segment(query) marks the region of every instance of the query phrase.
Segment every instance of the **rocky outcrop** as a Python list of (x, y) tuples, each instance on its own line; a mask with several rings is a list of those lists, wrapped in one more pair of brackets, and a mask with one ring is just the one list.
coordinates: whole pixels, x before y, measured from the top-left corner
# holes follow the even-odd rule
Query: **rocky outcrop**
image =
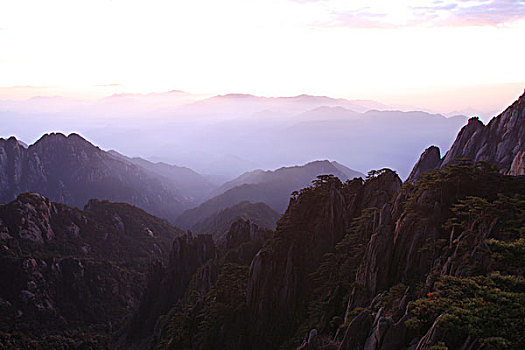
[(416, 181), (422, 173), (438, 168), (441, 164), (441, 160), (440, 149), (435, 146), (430, 146), (423, 152), (406, 181), (412, 183)]
[[(385, 205), (382, 210), (369, 218), (374, 229), (356, 274), (355, 283), (349, 298), (345, 319), (346, 324), (351, 315), (355, 315), (356, 308), (366, 308), (345, 329), (341, 349), (423, 349), (443, 343), (452, 348), (475, 348), (480, 346), (479, 338), (463, 330), (457, 330), (436, 314), (422, 325), (414, 327), (415, 313), (427, 316), (427, 310), (409, 302), (428, 298), (430, 306), (434, 301), (435, 282), (440, 280), (441, 276), (467, 280), (473, 276), (486, 276), (502, 268), (509, 274), (515, 273), (521, 276), (522, 269), (514, 270), (509, 260), (501, 261), (500, 251), (491, 251), (491, 241), (507, 241), (503, 245), (510, 246), (508, 233), (512, 226), (521, 227), (522, 223), (513, 220), (511, 212), (521, 210), (514, 199), (525, 191), (523, 178), (503, 176), (489, 167), (465, 162), (459, 165), (441, 169), (430, 177), (403, 187), (391, 205)], [(457, 302), (452, 295), (446, 294), (451, 302)], [(364, 327), (356, 330), (354, 321)], [(375, 319), (372, 325), (369, 320), (373, 314)], [(515, 349), (520, 347), (514, 342)], [(445, 314), (452, 313), (448, 309)]]
[(211, 235), (202, 235), (194, 236), (188, 233), (174, 240), (168, 263), (165, 267), (160, 265), (155, 266), (149, 274), (149, 281), (137, 312), (133, 316), (131, 322), (127, 328), (127, 338), (123, 343), (138, 344), (147, 344), (151, 339), (155, 325), (161, 315), (164, 315), (182, 299), (193, 276), (201, 266), (211, 259), (216, 258), (216, 250)]
[(307, 296), (312, 283), (310, 275), (318, 266), (325, 254), (334, 250), (336, 245), (344, 235), (352, 219), (360, 215), (362, 210), (369, 207), (383, 207), (401, 187), (401, 180), (393, 171), (385, 170), (381, 175), (364, 183), (357, 179), (343, 187), (339, 181), (331, 179), (318, 182), (314, 187), (302, 191), (297, 198), (293, 198), (287, 211), (279, 222), (274, 238), (256, 256), (251, 264), (247, 295), (247, 301), (254, 320), (255, 328), (266, 333), (266, 340), (273, 344), (282, 341), (282, 336), (291, 332), (304, 315)]
[(359, 350), (363, 349), (368, 337), (370, 328), (371, 328), (374, 322), (374, 318), (369, 310), (363, 310), (352, 320), (346, 329), (344, 337), (340, 346), (338, 350)]
[(498, 167), (502, 173), (514, 175), (520, 173), (520, 160), (524, 157), (519, 155), (525, 150), (525, 93), (503, 112), (485, 125), (477, 118), (470, 118), (466, 126), (460, 131), (450, 149), (440, 161), (436, 162), (435, 149), (430, 155), (427, 148), (413, 169), (408, 179), (412, 183), (423, 173), (434, 168), (442, 167), (452, 163), (459, 159), (468, 159), (474, 161), (484, 161)]
[(360, 312), (350, 323), (346, 329), (344, 337), (339, 347), (339, 350), (391, 350), (402, 349), (404, 344), (406, 343), (407, 329), (404, 323), (407, 319), (406, 315), (397, 321), (391, 316), (385, 314), (384, 309), (382, 307), (375, 313), (367, 309)]
[(56, 203), (38, 193), (25, 193), (18, 196), (16, 200), (0, 206), (0, 243), (5, 246), (5, 250), (17, 254), (33, 254), (38, 253), (53, 254), (57, 256), (76, 256), (89, 258), (106, 259), (120, 262), (167, 258), (171, 247), (172, 240), (183, 232), (165, 221), (148, 214), (142, 210), (127, 204), (93, 200), (89, 201), (84, 210), (80, 210)]
[[(264, 243), (271, 235), (272, 231), (262, 228), (247, 220), (238, 220), (231, 225), (230, 230), (226, 233), (226, 241), (216, 247), (211, 235), (198, 235), (194, 236), (190, 233), (179, 237), (174, 241), (168, 264), (164, 266), (156, 264), (149, 274), (149, 282), (139, 307), (125, 331), (120, 343), (120, 348), (127, 348), (131, 347), (144, 348), (159, 342), (165, 334), (165, 329), (169, 327), (169, 317), (194, 308), (198, 314), (199, 307), (203, 307), (203, 301), (207, 294), (215, 285), (225, 266), (240, 266), (242, 270), (247, 268), (254, 256), (262, 247)], [(235, 300), (240, 304), (245, 300)]]
[(225, 262), (231, 262), (243, 265), (249, 265), (256, 254), (263, 246), (264, 242), (272, 236), (272, 231), (261, 227), (249, 221), (243, 220), (238, 220), (231, 225), (230, 229), (226, 235), (226, 241), (224, 244), (225, 255), (221, 260)]
[(0, 203), (14, 200), (18, 194), (25, 192), (38, 192), (55, 201), (80, 208), (91, 198), (95, 198), (128, 203), (138, 206), (153, 214), (173, 221), (177, 215), (194, 203), (178, 190), (175, 182), (126, 160), (118, 158), (111, 154), (100, 149), (76, 134), (65, 135), (58, 133), (45, 135), (32, 145), (25, 148), (13, 137), (6, 140), (0, 138)]
[(394, 241), (393, 224), (389, 205), (385, 204), (380, 213), (376, 213), (374, 218), (375, 226), (373, 233), (369, 241), (361, 263), (356, 275), (355, 284), (360, 287), (360, 291), (354, 290), (351, 302), (358, 306), (376, 295), (376, 291), (385, 289), (389, 283), (389, 271), (387, 267), (391, 261), (391, 257), (394, 247)]
[(25, 193), (18, 196), (16, 200), (0, 206), (0, 304), (4, 306), (0, 320), (0, 332), (22, 332), (31, 337), (61, 336), (66, 340), (75, 329), (89, 325), (98, 329), (92, 336), (101, 336), (107, 341), (111, 332), (120, 326), (122, 319), (137, 306), (144, 287), (144, 272), (151, 261), (168, 259), (172, 240), (183, 232), (164, 221), (152, 216), (133, 206), (92, 200), (83, 211), (55, 203), (38, 193)]

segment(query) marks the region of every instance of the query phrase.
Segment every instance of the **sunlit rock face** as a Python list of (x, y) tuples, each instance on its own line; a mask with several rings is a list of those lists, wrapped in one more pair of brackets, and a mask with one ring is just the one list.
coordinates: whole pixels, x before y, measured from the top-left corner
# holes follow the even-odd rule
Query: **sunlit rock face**
[(509, 176), (510, 175), (516, 176), (525, 175), (525, 150), (521, 150), (516, 156), (513, 161), (510, 169), (508, 172)]

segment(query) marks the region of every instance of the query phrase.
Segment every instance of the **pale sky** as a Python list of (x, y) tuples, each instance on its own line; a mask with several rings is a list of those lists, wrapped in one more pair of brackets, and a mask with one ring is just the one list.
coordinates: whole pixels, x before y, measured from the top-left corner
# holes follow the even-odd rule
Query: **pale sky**
[[(525, 89), (525, 69), (523, 65), (525, 54), (525, 1), (383, 0), (220, 0), (163, 1), (53, 0), (0, 0), (0, 99), (47, 94), (93, 96), (119, 92), (157, 92), (177, 89), (195, 93), (222, 94), (234, 92), (268, 96), (286, 96), (309, 94), (348, 98), (368, 98), (390, 103), (402, 103), (442, 109), (461, 107), (495, 108), (516, 98)], [(463, 100), (463, 105), (446, 103), (446, 97)]]

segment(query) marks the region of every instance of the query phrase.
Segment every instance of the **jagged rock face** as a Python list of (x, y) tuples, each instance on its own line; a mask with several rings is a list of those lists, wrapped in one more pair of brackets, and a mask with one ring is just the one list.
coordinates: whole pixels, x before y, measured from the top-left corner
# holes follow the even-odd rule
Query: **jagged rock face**
[(83, 211), (52, 202), (47, 198), (37, 193), (23, 193), (16, 200), (4, 205), (0, 205), (0, 243), (15, 254), (29, 253), (34, 254), (38, 253), (53, 254), (57, 256), (76, 256), (89, 258), (106, 259), (113, 261), (123, 261), (162, 259), (168, 256), (172, 240), (183, 232), (165, 221), (150, 215), (138, 208), (125, 204), (118, 204), (105, 201), (91, 200)]
[(441, 157), (439, 148), (435, 146), (431, 146), (426, 149), (420, 157), (406, 181), (411, 183), (417, 180), (420, 175), (428, 171), (439, 167), (441, 163)]
[(339, 348), (341, 350), (359, 350), (363, 349), (369, 334), (369, 331), (372, 326), (374, 322), (374, 318), (370, 311), (364, 310), (354, 318), (347, 328), (342, 342)]
[(225, 262), (231, 262), (243, 265), (249, 265), (255, 255), (262, 247), (265, 241), (272, 236), (272, 231), (261, 227), (249, 221), (240, 219), (232, 224), (226, 236), (225, 248), (226, 252), (224, 259)]
[(0, 137), (0, 201), (8, 201), (14, 199), (17, 194), (29, 190), (27, 183), (40, 182), (45, 182), (47, 179), (42, 167), (40, 160), (34, 153), (29, 153), (24, 147), (23, 148), (13, 136), (6, 140)]
[[(435, 242), (443, 238), (442, 226), (445, 219), (450, 213), (448, 208), (459, 198), (476, 193), (482, 193), (483, 189), (477, 189), (473, 179), (463, 178), (457, 174), (445, 182), (419, 189), (420, 183), (403, 187), (392, 204), (385, 205), (380, 214), (375, 216), (373, 233), (367, 245), (366, 251), (356, 275), (356, 286), (353, 290), (349, 302), (349, 308), (360, 307), (368, 304), (373, 297), (394, 283), (414, 283), (423, 282), (431, 269), (435, 266), (438, 252)], [(462, 272), (469, 266), (464, 263), (454, 267), (456, 276), (462, 276)], [(448, 265), (449, 273), (453, 266)], [(475, 243), (470, 242), (473, 246), (481, 243)], [(463, 262), (470, 260), (464, 257)]]
[[(193, 276), (207, 261), (216, 257), (216, 249), (211, 235), (200, 235), (194, 236), (189, 233), (174, 240), (167, 267), (158, 265), (149, 273), (149, 281), (138, 311), (134, 314), (130, 324), (127, 328), (127, 338), (124, 342), (139, 344), (149, 342), (156, 323), (160, 316), (165, 314), (181, 300)], [(207, 279), (207, 274), (203, 273), (202, 277)]]
[[(374, 296), (377, 290), (382, 290), (388, 285), (389, 281), (388, 267), (390, 263), (390, 259), (394, 246), (393, 224), (389, 205), (385, 204), (378, 215), (377, 212), (374, 219), (374, 229), (356, 276), (355, 282), (362, 288), (361, 295), (362, 299), (367, 300)], [(356, 304), (361, 304), (360, 300), (352, 300)]]
[[(431, 166), (434, 161), (435, 156), (432, 156), (432, 161), (428, 161), (422, 162), (423, 156), (428, 150), (421, 156), (420, 160), (415, 166), (409, 178), (411, 182), (415, 181), (419, 175), (434, 168), (445, 166), (452, 163), (458, 159), (469, 159), (473, 161), (485, 161), (498, 167), (502, 173), (511, 174), (519, 174), (519, 153), (525, 150), (525, 93), (503, 112), (499, 115), (491, 120), (486, 126), (476, 118), (469, 119), (468, 124), (462, 128), (452, 146), (440, 162), (436, 162), (433, 168)], [(516, 165), (512, 167), (515, 161)], [(429, 157), (428, 153), (425, 157)]]
[(291, 200), (289, 208), (279, 223), (274, 238), (256, 256), (251, 264), (247, 295), (247, 302), (253, 316), (256, 333), (264, 332), (267, 336), (266, 341), (278, 343), (286, 333), (292, 331), (299, 320), (305, 315), (305, 298), (311, 285), (309, 274), (316, 269), (325, 254), (335, 249), (335, 244), (341, 240), (353, 218), (357, 217), (363, 209), (375, 206), (382, 206), (391, 199), (401, 186), (401, 181), (394, 172), (388, 171), (378, 177), (365, 183), (355, 182), (343, 188), (332, 182), (302, 193), (296, 198)]
[[(510, 196), (522, 197), (525, 189), (523, 179), (504, 176), (484, 166), (462, 163), (441, 170), (417, 183), (404, 185), (392, 205), (385, 205), (379, 214), (372, 218), (374, 230), (355, 278), (356, 285), (350, 296), (346, 316), (357, 307), (366, 307), (347, 327), (340, 349), (424, 349), (443, 342), (450, 348), (474, 348), (480, 347), (479, 338), (462, 333), (440, 322), (441, 316), (432, 316), (432, 321), (417, 337), (405, 321), (413, 316), (409, 300), (431, 296), (432, 287), (438, 276), (452, 276), (459, 279), (492, 274), (502, 267), (509, 270), (503, 274), (510, 275), (514, 270), (521, 277), (523, 269), (512, 270), (510, 259), (497, 263), (500, 255), (490, 248), (491, 240), (509, 241), (513, 226), (523, 226), (512, 211), (521, 212), (515, 205), (522, 202), (509, 200)], [(377, 300), (388, 300), (391, 309), (386, 315), (378, 305), (384, 305)], [(406, 292), (394, 298), (391, 293), (397, 287)], [(446, 294), (451, 302), (458, 302), (453, 295)], [(419, 312), (426, 315), (429, 311), (419, 307)], [(516, 255), (514, 261), (524, 261)], [(371, 324), (371, 317), (375, 313), (375, 321)], [(444, 315), (449, 313), (445, 306)], [(514, 342), (514, 348), (521, 348)]]
[(120, 345), (123, 349), (132, 346), (143, 348), (158, 343), (166, 326), (167, 319), (164, 315), (171, 315), (175, 312), (181, 312), (188, 304), (196, 308), (216, 282), (221, 268), (228, 264), (241, 265), (247, 266), (273, 232), (259, 227), (255, 224), (245, 220), (239, 220), (232, 224), (226, 235), (226, 241), (216, 247), (211, 235), (201, 235), (193, 236), (189, 234), (179, 237), (174, 242), (169, 262), (166, 266), (156, 265), (149, 274), (149, 283), (139, 307), (127, 329)]
[[(428, 244), (438, 239), (440, 235), (440, 228), (444, 215), (443, 210), (448, 207), (455, 195), (444, 196), (442, 188), (432, 188), (417, 194), (414, 188), (406, 187), (398, 194), (392, 206), (388, 205), (384, 206), (379, 216), (374, 219), (376, 223), (370, 240), (367, 245), (366, 251), (356, 275), (356, 284), (349, 302), (349, 308), (357, 307), (366, 305), (375, 296), (394, 282), (410, 283), (424, 280), (432, 265), (434, 257), (424, 250)], [(407, 209), (407, 202), (409, 198), (415, 202), (420, 210)]]
[(97, 325), (107, 337), (113, 326), (118, 326), (124, 316), (137, 306), (144, 287), (144, 272), (151, 261), (168, 259), (172, 240), (182, 232), (165, 221), (154, 217), (131, 205), (91, 201), (84, 211), (58, 204), (39, 194), (33, 193), (23, 193), (14, 201), (0, 206), (0, 302), (3, 306), (0, 322), (0, 332), (22, 331), (31, 336), (46, 336), (89, 325)]
[(34, 144), (26, 148), (22, 147), (13, 136), (7, 140), (0, 139), (0, 201), (11, 201), (21, 192), (38, 192), (54, 200), (71, 206), (80, 207), (90, 199), (94, 198), (125, 202), (136, 205), (156, 215), (172, 220), (186, 208), (187, 200), (179, 194), (175, 188), (158, 177), (131, 163), (123, 161), (100, 149), (76, 134), (67, 136), (57, 133), (45, 135)]
[(10, 257), (4, 255), (0, 257), (0, 279), (2, 283), (0, 299), (4, 307), (0, 321), (2, 332), (19, 331), (34, 337), (60, 333), (80, 326), (97, 325), (104, 335), (112, 331), (112, 325), (118, 326), (122, 318), (137, 306), (142, 290), (144, 281), (140, 273), (132, 270), (126, 270), (111, 262), (79, 258), (46, 258)]
[(444, 156), (442, 164), (443, 166), (461, 158), (472, 159), (476, 159), (480, 147), (484, 142), (486, 138), (486, 131), (485, 126), (478, 118), (474, 117), (469, 119), (467, 125), (461, 129), (449, 151)]

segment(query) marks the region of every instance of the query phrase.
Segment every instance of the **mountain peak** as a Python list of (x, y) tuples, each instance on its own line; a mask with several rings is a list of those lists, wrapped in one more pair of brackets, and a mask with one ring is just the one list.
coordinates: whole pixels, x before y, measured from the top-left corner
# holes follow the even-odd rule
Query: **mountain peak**
[(480, 117), (475, 116), (468, 119), (467, 126), (475, 126), (473, 127), (485, 126), (483, 122), (478, 118)]
[(421, 174), (430, 170), (437, 168), (440, 164), (441, 160), (440, 149), (435, 145), (429, 147), (423, 152), (406, 181), (411, 183), (416, 181)]
[(233, 98), (237, 99), (246, 98), (256, 98), (258, 97), (250, 94), (234, 93), (228, 93), (230, 94), (220, 95), (219, 95), (215, 97), (222, 98)]
[(36, 141), (33, 145), (42, 144), (70, 144), (80, 146), (86, 146), (96, 148), (98, 148), (77, 133), (71, 133), (66, 136), (65, 134), (58, 132), (53, 132), (51, 133), (47, 133), (43, 135), (40, 139)]

